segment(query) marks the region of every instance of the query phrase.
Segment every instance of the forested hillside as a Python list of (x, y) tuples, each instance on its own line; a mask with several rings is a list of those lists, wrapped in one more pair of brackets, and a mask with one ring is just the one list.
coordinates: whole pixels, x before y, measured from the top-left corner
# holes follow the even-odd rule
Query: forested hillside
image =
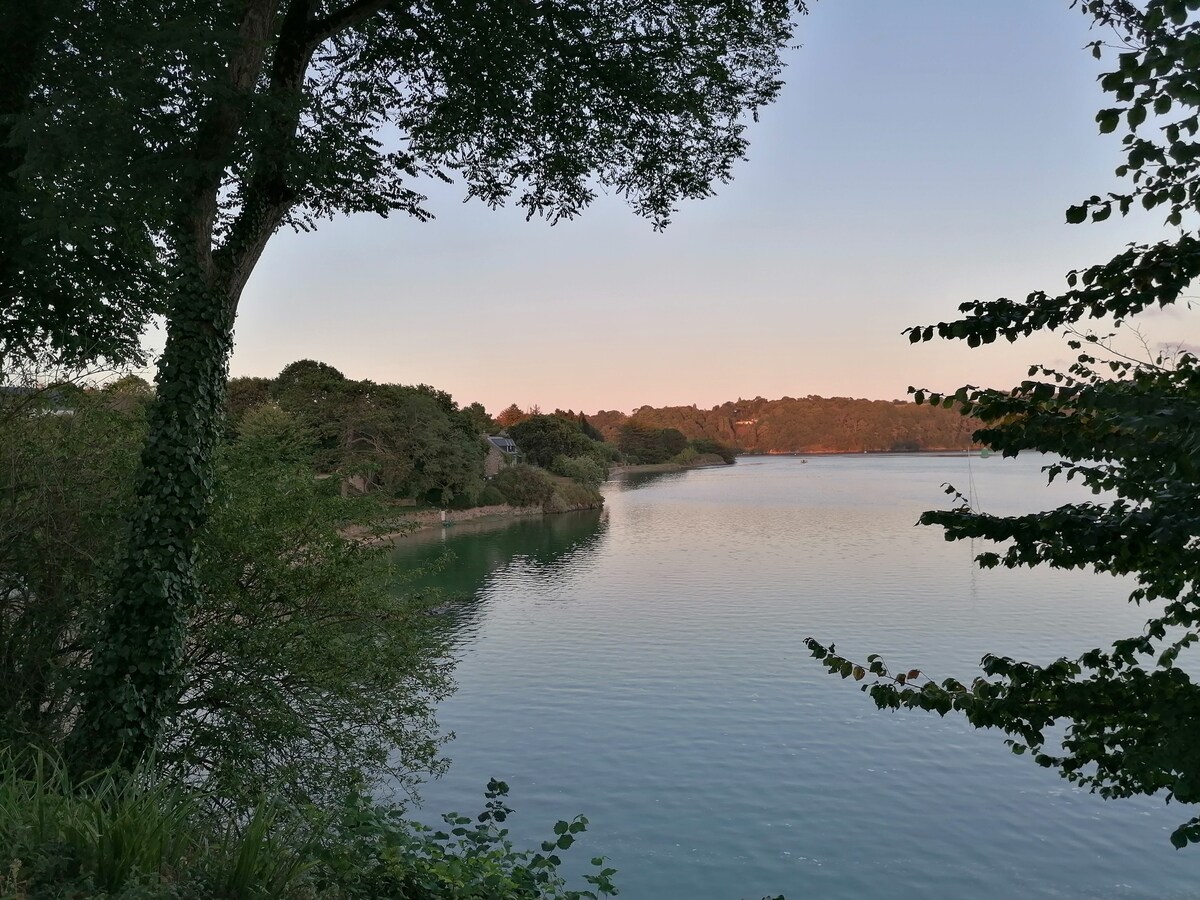
[(956, 411), (902, 401), (874, 401), (841, 397), (829, 398), (812, 396), (797, 398), (737, 400), (707, 409), (690, 406), (655, 408), (644, 405), (629, 416), (617, 411), (602, 411), (588, 415), (588, 421), (610, 441), (616, 441), (622, 427), (630, 422), (646, 428), (674, 428), (690, 439), (706, 439), (758, 453), (893, 451), (960, 449), (970, 445), (970, 437), (978, 423), (960, 416)]
[(276, 379), (236, 378), (229, 383), (226, 426), (232, 437), (256, 426), (257, 417), (286, 415), (297, 429), (298, 441), (311, 456), (311, 463), (318, 472), (357, 478), (393, 496), (415, 498), (439, 505), (461, 502), (471, 505), (483, 490), (483, 462), (485, 450), (479, 436), (491, 429), (491, 420), (477, 403), (462, 410), (449, 394), (427, 385), (393, 385), (348, 379), (334, 367), (311, 360), (302, 360), (286, 366)]
[(287, 427), (306, 463), (321, 477), (339, 476), (349, 491), (379, 493), (389, 498), (454, 509), (507, 504), (518, 507), (541, 506), (546, 513), (598, 506), (604, 501), (596, 489), (607, 476), (609, 463), (619, 455), (614, 448), (588, 436), (582, 422), (572, 417), (525, 415), (508, 429), (522, 451), (485, 470), (485, 457), (494, 451), (484, 437), (498, 430), (498, 424), (478, 402), (462, 407), (447, 393), (426, 384), (401, 385), (349, 379), (333, 367), (310, 359), (290, 363), (276, 378), (234, 378), (229, 383), (226, 405), (226, 437), (231, 440), (252, 434), (266, 423), (272, 428)]

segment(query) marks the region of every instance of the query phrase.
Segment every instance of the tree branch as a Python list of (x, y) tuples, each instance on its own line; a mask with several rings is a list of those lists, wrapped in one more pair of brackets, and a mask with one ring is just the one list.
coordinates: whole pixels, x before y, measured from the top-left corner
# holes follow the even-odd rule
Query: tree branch
[(246, 185), (242, 210), (232, 225), (221, 254), (229, 301), (235, 308), (242, 289), (269, 239), (294, 201), (295, 190), (285, 182), (286, 155), (293, 149), (303, 105), (304, 77), (319, 42), (312, 36), (310, 19), (316, 0), (291, 0), (286, 9), (272, 60), (268, 93), (275, 107), (269, 127), (262, 136), (254, 153), (255, 160), (253, 171)]
[(184, 237), (189, 237), (201, 271), (209, 272), (212, 268), (212, 232), (218, 209), (218, 197), (227, 162), (246, 114), (245, 105), (236, 101), (238, 96), (253, 92), (275, 27), (276, 0), (248, 0), (238, 31), (238, 44), (227, 65), (228, 85), (233, 96), (214, 100), (204, 114), (193, 145), (192, 158), (200, 165), (183, 212)]
[(317, 45), (345, 30), (366, 20), (386, 6), (391, 0), (354, 0), (349, 5), (309, 24), (309, 38)]

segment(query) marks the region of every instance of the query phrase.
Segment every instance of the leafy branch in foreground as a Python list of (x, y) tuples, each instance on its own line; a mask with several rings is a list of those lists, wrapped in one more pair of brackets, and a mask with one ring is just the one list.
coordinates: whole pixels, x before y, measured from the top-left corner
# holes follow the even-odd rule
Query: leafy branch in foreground
[[(1027, 451), (1054, 455), (1043, 468), (1048, 478), (1079, 479), (1095, 498), (1028, 515), (998, 517), (971, 507), (952, 487), (956, 507), (922, 514), (920, 524), (942, 526), (947, 540), (982, 539), (996, 545), (976, 557), (980, 567), (1046, 566), (1130, 576), (1136, 584), (1129, 598), (1151, 611), (1142, 633), (1044, 666), (989, 654), (970, 686), (951, 678), (937, 684), (916, 670), (893, 675), (877, 655), (859, 665), (811, 638), (806, 646), (832, 673), (860, 681), (879, 707), (961, 712), (975, 727), (997, 727), (1011, 735), (1010, 747), (1107, 798), (1164, 792), (1168, 800), (1200, 803), (1200, 691), (1181, 659), (1200, 635), (1200, 360), (1180, 343), (1141, 357), (1120, 352), (1097, 328), (1120, 327), (1140, 313), (1182, 302), (1200, 270), (1200, 233), (1182, 228), (1200, 203), (1200, 1), (1152, 0), (1143, 5), (1096, 0), (1076, 4), (1115, 36), (1117, 67), (1099, 80), (1119, 104), (1096, 115), (1102, 134), (1127, 126), (1119, 175), (1133, 183), (1128, 192), (1094, 196), (1067, 211), (1067, 222), (1099, 221), (1136, 208), (1166, 210), (1166, 224), (1180, 231), (1156, 243), (1131, 246), (1107, 262), (1068, 273), (1065, 293), (963, 303), (960, 319), (906, 330), (912, 343), (940, 338), (966, 340), (970, 347), (1051, 330), (1063, 333), (1076, 357), (1065, 370), (1034, 364), (1025, 381), (1006, 391), (967, 386), (949, 394), (912, 389), (916, 402), (952, 407), (982, 423), (974, 439), (1011, 457)], [(1200, 817), (1192, 817), (1171, 834), (1175, 847), (1200, 841)], [(1099, 59), (1111, 50), (1113, 41), (1097, 40), (1090, 46)], [(1066, 725), (1061, 741), (1046, 734), (1056, 724)]]
[[(1077, 660), (1059, 658), (1045, 667), (989, 654), (980, 663), (985, 677), (976, 677), (969, 685), (950, 677), (938, 683), (917, 669), (893, 673), (878, 654), (870, 654), (862, 664), (837, 654), (835, 645), (824, 646), (810, 637), (804, 643), (830, 673), (858, 681), (880, 709), (919, 709), (938, 713), (961, 712), (974, 728), (998, 728), (1015, 737), (1005, 741), (1016, 754), (1030, 753), (1039, 766), (1058, 769), (1070, 781), (1091, 788), (1107, 799), (1167, 790), (1182, 803), (1199, 801), (1195, 768), (1181, 763), (1193, 757), (1197, 736), (1194, 713), (1200, 700), (1200, 690), (1174, 665), (1148, 672), (1136, 664), (1138, 638), (1115, 642), (1111, 655), (1094, 650)], [(1200, 817), (1194, 817), (1177, 828), (1170, 837), (1177, 848), (1200, 839)], [(1058, 753), (1053, 742), (1047, 747), (1047, 730), (1060, 720), (1070, 722)]]
[(594, 871), (582, 877), (592, 888), (572, 890), (558, 871), (563, 862), (560, 853), (569, 850), (588, 826), (584, 816), (555, 823), (552, 838), (542, 842), (539, 851), (516, 849), (503, 824), (513, 811), (507, 804), (508, 784), (493, 779), (487, 784), (485, 809), (474, 818), (456, 813), (443, 815), (444, 828), (437, 829), (408, 822), (396, 811), (381, 807), (361, 797), (348, 804), (334, 825), (338, 840), (331, 852), (322, 856), (321, 864), (334, 880), (355, 884), (357, 897), (396, 896), (419, 898), (512, 898), (516, 900), (594, 900), (619, 893), (611, 878), (616, 872), (601, 855), (590, 860)]

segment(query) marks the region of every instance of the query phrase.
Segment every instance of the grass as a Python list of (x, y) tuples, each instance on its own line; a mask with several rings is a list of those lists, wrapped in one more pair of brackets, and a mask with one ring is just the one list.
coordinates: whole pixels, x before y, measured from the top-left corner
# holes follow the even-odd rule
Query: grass
[(60, 762), (44, 754), (6, 755), (0, 758), (0, 898), (75, 897), (149, 898), (286, 896), (300, 882), (306, 870), (302, 845), (272, 837), (277, 811), (268, 805), (252, 811), (246, 820), (218, 829), (201, 798), (154, 776), (151, 766), (141, 765), (131, 772), (103, 772), (75, 782)]
[(583, 818), (557, 824), (541, 852), (514, 849), (502, 824), (511, 811), (504, 803), (508, 786), (496, 781), (489, 783), (485, 811), (476, 817), (445, 815), (446, 829), (437, 831), (406, 821), (398, 809), (379, 806), (367, 796), (350, 796), (340, 808), (294, 810), (266, 801), (242, 813), (228, 813), (228, 797), (219, 803), (155, 776), (152, 763), (140, 765), (131, 772), (108, 771), (76, 781), (54, 757), (32, 753), (21, 756), (0, 752), (0, 900), (73, 900), (87, 897), (108, 900), (200, 900), (204, 898), (284, 898), (295, 900), (586, 900), (616, 893), (603, 857), (594, 858), (595, 873), (583, 876), (589, 889), (572, 890), (558, 873), (559, 856), (587, 826)]

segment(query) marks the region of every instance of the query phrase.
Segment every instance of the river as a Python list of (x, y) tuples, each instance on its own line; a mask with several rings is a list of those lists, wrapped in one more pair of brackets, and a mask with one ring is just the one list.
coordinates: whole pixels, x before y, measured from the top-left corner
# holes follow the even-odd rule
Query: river
[(449, 774), (422, 789), (426, 811), (478, 811), (489, 776), (511, 784), (512, 832), (518, 846), (537, 846), (556, 819), (586, 814), (590, 829), (566, 856), (569, 871), (585, 871), (590, 856), (608, 856), (623, 897), (731, 900), (781, 894), (795, 898), (1193, 897), (1200, 893), (1200, 849), (1173, 851), (1167, 835), (1192, 813), (1155, 797), (1105, 802), (1007, 750), (999, 732), (977, 732), (952, 715), (879, 712), (852, 682), (828, 676), (801, 644), (810, 634), (857, 659), (878, 651), (895, 667), (969, 680), (986, 651), (1046, 662), (1138, 632), (1146, 615), (1125, 601), (1129, 583), (1079, 572), (976, 570), (968, 543), (947, 543), (936, 528), (913, 527), (920, 511), (949, 504), (940, 485), (951, 481), (990, 513), (1025, 512), (1084, 496), (1076, 485), (1045, 486), (1038, 458), (1011, 460), (943, 454), (740, 459), (734, 466), (609, 481), (604, 512), (564, 514), (488, 528), (456, 527), (408, 539), (396, 551), (405, 566), (424, 565), (448, 549), (455, 557), (441, 572), (423, 577), (459, 600), (450, 606), (459, 688), (438, 713), (443, 728), (454, 733)]

